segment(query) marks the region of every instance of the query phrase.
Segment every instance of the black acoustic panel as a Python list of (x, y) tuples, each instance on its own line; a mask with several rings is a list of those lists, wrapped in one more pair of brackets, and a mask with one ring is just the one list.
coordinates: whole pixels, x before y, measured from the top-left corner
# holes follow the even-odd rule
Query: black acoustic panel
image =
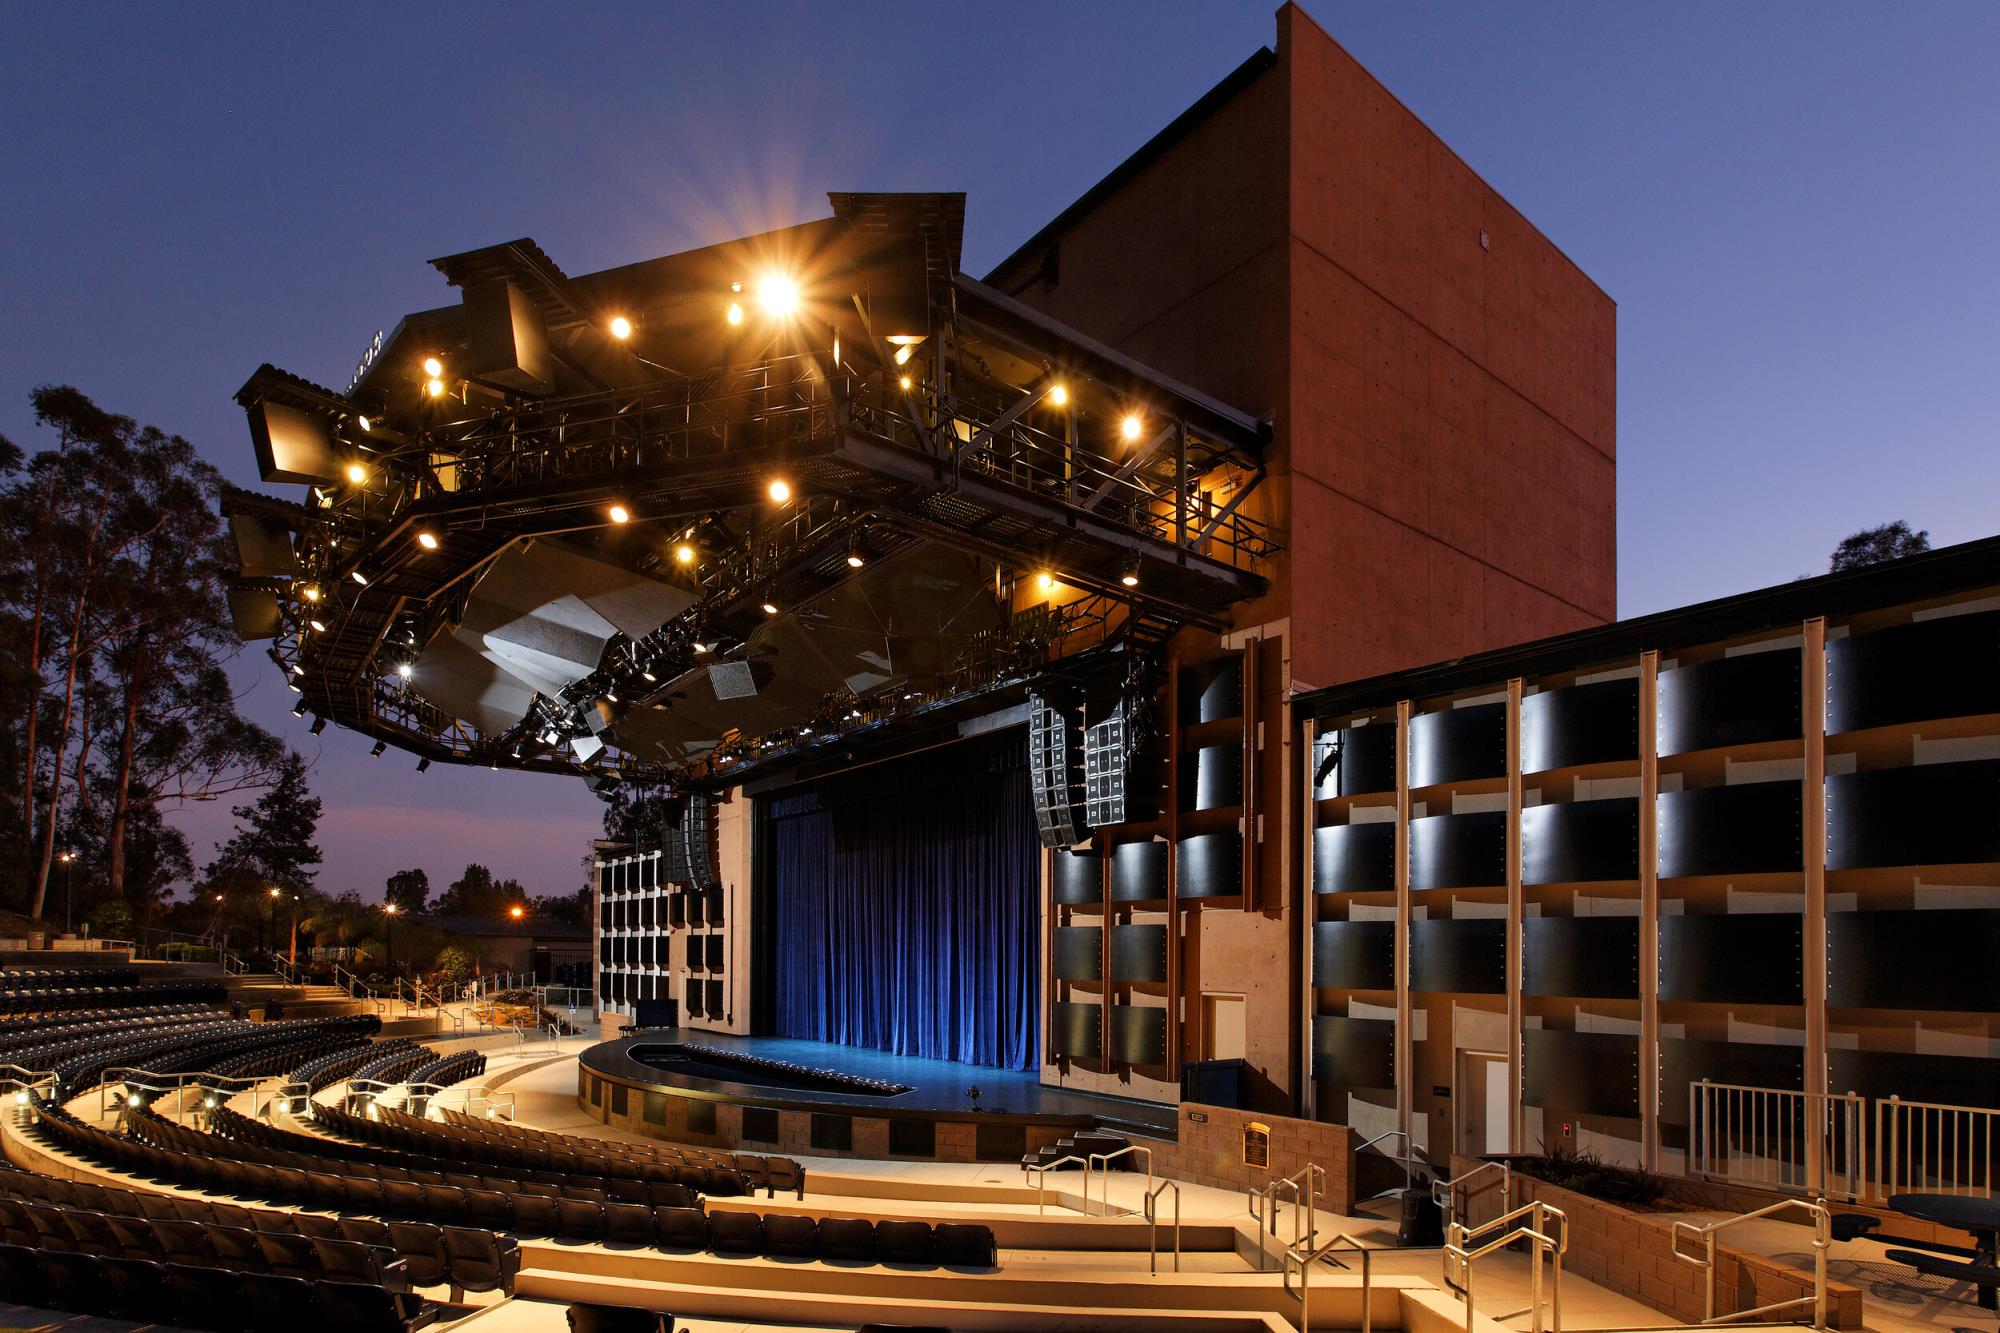
[(1073, 1002), (1058, 1002), (1052, 1005), (1054, 1054), (1061, 1057), (1094, 1059), (1099, 1056), (1101, 1048), (1101, 1006), (1095, 1003)]
[(1618, 679), (1542, 691), (1522, 698), (1519, 766), (1525, 773), (1636, 759), (1639, 752), (1638, 680)]
[(726, 1018), (726, 1005), (724, 995), (725, 982), (718, 980), (710, 980), (705, 983), (706, 993), (707, 1015), (712, 1018)]
[(1832, 913), (1828, 919), (1829, 1003), (1844, 1007), (1985, 1013), (1994, 1010), (2000, 994), (1993, 981), (1993, 970), (2000, 957), (2000, 909), (1941, 909)]
[(684, 1007), (686, 1013), (692, 1016), (707, 1016), (705, 1004), (705, 989), (703, 981), (696, 978), (690, 978), (686, 981), (684, 994), (685, 998)]
[(1502, 918), (1431, 918), (1411, 922), (1411, 986), (1414, 991), (1438, 993), (1501, 994), (1506, 991), (1506, 920)]
[(1340, 729), (1316, 738), (1314, 753), (1314, 799), (1327, 799), (1394, 792), (1396, 784), (1395, 726), (1391, 723), (1377, 723)]
[(1782, 649), (1719, 659), (1662, 672), (1658, 681), (1658, 753), (1667, 755), (1800, 737), (1802, 704), (1801, 657), (1798, 649)]
[(741, 1136), (744, 1141), (763, 1144), (777, 1144), (780, 1139), (780, 1114), (775, 1108), (745, 1106), (741, 1114)]
[(1411, 725), (1410, 760), (1410, 786), (1416, 787), (1505, 776), (1506, 767), (1506, 705), (1495, 703), (1440, 710), (1414, 716)]
[(1660, 793), (1657, 799), (1658, 875), (1669, 878), (1691, 876), (1797, 871), (1803, 867), (1801, 786), (1797, 782), (1777, 781)]
[(1242, 838), (1235, 830), (1230, 830), (1184, 838), (1178, 844), (1176, 894), (1182, 900), (1236, 896), (1242, 892)]
[(1637, 879), (1639, 872), (1639, 805), (1635, 798), (1615, 798), (1524, 807), (1521, 817), (1523, 882), (1530, 885), (1594, 882)]
[(1313, 887), (1316, 893), (1390, 891), (1394, 890), (1395, 823), (1391, 821), (1325, 826), (1314, 831)]
[(1827, 779), (1828, 869), (1838, 870), (1882, 866), (1917, 866), (2000, 861), (2000, 760), (1980, 760), (1838, 775)]
[(712, 971), (719, 971), (724, 968), (726, 956), (726, 937), (722, 935), (710, 935), (705, 938), (705, 955), (708, 968)]
[(1523, 1032), (1523, 1103), (1562, 1113), (1629, 1118), (1639, 1116), (1639, 1063), (1638, 1038), (1632, 1035), (1529, 1029)]
[(1167, 962), (1168, 934), (1166, 926), (1157, 924), (1121, 924), (1112, 927), (1110, 940), (1111, 978), (1114, 982), (1165, 982), (1167, 978)]
[(1181, 720), (1184, 726), (1242, 717), (1244, 712), (1243, 660), (1240, 652), (1183, 669), (1178, 682)]
[(1530, 917), (1523, 922), (1523, 993), (1533, 996), (1617, 999), (1639, 997), (1639, 923), (1636, 917)]
[(1166, 1009), (1161, 1008), (1114, 1004), (1111, 1008), (1111, 1054), (1114, 1061), (1121, 1064), (1143, 1066), (1158, 1066), (1167, 1063)]
[(936, 1155), (935, 1121), (899, 1118), (888, 1121), (890, 1156), (930, 1158)]
[(979, 1161), (1019, 1163), (1027, 1151), (1027, 1126), (1023, 1123), (996, 1122), (975, 1124), (975, 1159)]
[(1313, 1018), (1313, 1072), (1315, 1079), (1353, 1088), (1386, 1089), (1395, 1087), (1394, 1052), (1395, 1023), (1391, 1020), (1324, 1015)]
[(1111, 876), (1111, 896), (1114, 901), (1124, 902), (1162, 900), (1167, 897), (1167, 843), (1159, 841), (1120, 843), (1113, 852)]
[(1830, 1087), (1842, 1092), (1855, 1092), (1880, 1101), (1896, 1096), (1906, 1101), (2000, 1109), (2000, 1060), (1990, 1058), (1875, 1051), (1835, 1048), (1829, 1052)]
[[(1671, 1038), (1661, 1040), (1660, 1118), (1665, 1124), (1688, 1125), (1690, 1113), (1689, 1084), (1700, 1080), (1742, 1086), (1796, 1091), (1804, 1088), (1804, 1050), (1798, 1046)], [(1792, 1142), (1801, 1142), (1793, 1129)]]
[(1385, 991), (1394, 989), (1395, 924), (1391, 921), (1332, 921), (1316, 923), (1314, 930), (1313, 981), (1314, 986)]
[(1201, 748), (1181, 756), (1182, 809), (1205, 810), (1233, 807), (1242, 804), (1242, 751), (1239, 745), (1221, 745)]
[(1056, 979), (1064, 981), (1094, 981), (1102, 978), (1102, 930), (1096, 926), (1055, 927), (1053, 934), (1053, 973)]
[(1910, 722), (2000, 713), (2000, 610), (1940, 618), (1843, 638), (1828, 644), (1828, 730), (1835, 733)]
[(1504, 886), (1506, 882), (1506, 812), (1493, 811), (1433, 816), (1410, 820), (1410, 880), (1413, 889)]
[(1803, 919), (1795, 913), (1732, 913), (1662, 917), (1660, 924), (1660, 998), (1666, 1001), (1795, 1005), (1803, 1001)]
[(1094, 853), (1059, 851), (1052, 855), (1052, 892), (1055, 903), (1069, 905), (1098, 905), (1103, 899), (1102, 858)]

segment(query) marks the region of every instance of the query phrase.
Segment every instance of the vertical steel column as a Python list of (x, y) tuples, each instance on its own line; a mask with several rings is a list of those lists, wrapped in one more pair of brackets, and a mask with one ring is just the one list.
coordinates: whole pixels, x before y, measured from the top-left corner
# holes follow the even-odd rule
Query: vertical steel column
[(1167, 717), (1171, 740), (1168, 749), (1166, 840), (1167, 844), (1167, 932), (1168, 946), (1166, 1000), (1167, 1061), (1170, 1078), (1178, 1080), (1180, 1063), (1181, 1015), (1187, 998), (1182, 994), (1185, 984), (1183, 924), (1178, 895), (1178, 861), (1179, 753), (1181, 741), (1179, 698), (1179, 654), (1170, 652), (1167, 661)]
[(1641, 654), (1639, 688), (1640, 807), (1638, 824), (1640, 1013), (1641, 1017), (1639, 1084), (1643, 1162), (1648, 1170), (1658, 1170), (1660, 1155), (1659, 1126), (1659, 943), (1660, 913), (1657, 846), (1658, 771), (1657, 712), (1658, 651), (1649, 650)]
[(1397, 1128), (1406, 1135), (1411, 1134), (1414, 1072), (1412, 1019), (1413, 1013), (1409, 966), (1412, 899), (1410, 884), (1410, 826), (1409, 745), (1412, 704), (1408, 699), (1396, 703), (1396, 827), (1394, 848), (1395, 900), (1394, 970), (1396, 1021), (1394, 1048)]
[(1507, 930), (1505, 952), (1507, 1043), (1506, 1074), (1510, 1091), (1507, 1115), (1507, 1139), (1510, 1152), (1524, 1152), (1522, 1055), (1525, 1008), (1522, 988), (1525, 903), (1521, 823), (1525, 787), (1521, 771), (1521, 717), (1524, 683), (1519, 677), (1507, 681), (1505, 760), (1507, 777), (1506, 872)]
[(1262, 640), (1247, 636), (1242, 644), (1240, 669), (1243, 681), (1243, 710), (1240, 766), (1242, 774), (1241, 858), (1239, 876), (1242, 887), (1242, 910), (1249, 913), (1260, 912), (1263, 906), (1260, 848), (1261, 843), (1262, 795), (1259, 768), (1259, 742), (1262, 723), (1259, 687)]
[(1302, 801), (1297, 803), (1303, 810), (1300, 857), (1302, 868), (1298, 893), (1292, 896), (1298, 916), (1298, 942), (1301, 1034), (1295, 1044), (1295, 1058), (1299, 1061), (1296, 1081), (1300, 1117), (1311, 1121), (1317, 1117), (1317, 1096), (1313, 1065), (1313, 1025), (1317, 1009), (1314, 945), (1318, 900), (1314, 892), (1314, 864), (1317, 790), (1314, 778), (1320, 721), (1311, 718), (1299, 729), (1304, 741), (1300, 761), (1303, 765)]
[(1176, 545), (1183, 548), (1187, 546), (1189, 508), (1188, 435), (1185, 421), (1176, 422)]
[[(1802, 838), (1804, 858), (1803, 993), (1805, 1023), (1806, 1179), (1813, 1190), (1825, 1189), (1827, 1104), (1823, 1095), (1829, 1090), (1827, 992), (1828, 978), (1826, 875), (1827, 826), (1825, 748), (1827, 713), (1825, 618), (1819, 616), (1805, 621), (1802, 658), (1803, 816)], [(1851, 1163), (1861, 1146), (1851, 1141), (1844, 1146)]]

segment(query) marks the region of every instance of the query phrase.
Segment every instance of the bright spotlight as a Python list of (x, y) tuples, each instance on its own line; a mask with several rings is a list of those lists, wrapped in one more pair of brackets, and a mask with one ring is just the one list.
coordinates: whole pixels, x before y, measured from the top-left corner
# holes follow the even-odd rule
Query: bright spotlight
[(607, 513), (611, 521), (615, 524), (624, 524), (630, 521), (631, 515), (629, 510), (623, 504), (613, 503), (608, 508)]
[(359, 415), (357, 421), (360, 428), (364, 433), (372, 432), (372, 426), (371, 419), (366, 415)]
[(314, 632), (324, 633), (326, 628), (323, 622), (317, 619), (312, 619), (307, 622)]
[(319, 588), (315, 585), (307, 585), (302, 591), (303, 598), (310, 603), (317, 603), (320, 599), (321, 593)]
[(422, 367), (426, 376), (432, 380), (441, 377), (444, 367), (440, 359), (434, 356), (423, 359)]
[(509, 907), (509, 917), (515, 920), (521, 920), (525, 915), (525, 910), (520, 904), (516, 904)]
[(447, 388), (441, 379), (433, 378), (426, 383), (426, 391), (429, 397), (436, 398), (442, 398)]
[(350, 576), (357, 585), (364, 587), (368, 586), (369, 582), (368, 578), (358, 568), (350, 572)]
[(767, 494), (773, 502), (782, 504), (790, 500), (793, 493), (788, 482), (782, 479), (772, 479), (767, 488)]
[(431, 551), (437, 550), (440, 544), (437, 536), (429, 530), (421, 530), (416, 535), (417, 542), (424, 550)]
[(410, 662), (406, 662), (399, 663), (396, 669), (398, 675), (405, 680), (409, 680), (413, 674), (413, 666)]
[(1059, 382), (1052, 385), (1047, 392), (1047, 400), (1054, 406), (1061, 407), (1067, 405), (1069, 398), (1069, 393), (1065, 385)]
[(347, 466), (345, 474), (349, 482), (356, 485), (364, 483), (367, 479), (368, 474), (366, 468), (359, 463), (352, 463)]
[(1128, 570), (1121, 577), (1121, 583), (1128, 588), (1133, 588), (1138, 586), (1140, 580), (1136, 570)]
[(620, 315), (612, 318), (609, 323), (609, 330), (613, 337), (621, 341), (628, 340), (633, 331), (633, 325), (627, 317)]
[(744, 318), (744, 313), (740, 303), (732, 301), (727, 308), (726, 317), (728, 324), (735, 326), (741, 325)]
[(691, 565), (696, 562), (698, 553), (691, 544), (683, 542), (677, 544), (674, 548), (674, 555), (676, 562), (682, 565)]
[(795, 313), (799, 300), (797, 285), (789, 278), (780, 274), (770, 274), (760, 279), (757, 290), (757, 300), (767, 313), (776, 318), (785, 318)]
[(1045, 592), (1052, 591), (1056, 586), (1056, 581), (1052, 573), (1046, 571), (1039, 573), (1037, 582), (1040, 589)]
[(907, 375), (902, 375), (899, 380), (899, 385), (902, 390), (906, 392), (912, 388), (913, 382), (911, 377)]
[(914, 346), (906, 344), (898, 348), (893, 355), (894, 363), (899, 366), (906, 365), (914, 354)]
[(1129, 413), (1122, 418), (1120, 425), (1120, 432), (1123, 438), (1129, 442), (1137, 440), (1142, 432), (1143, 426), (1141, 419), (1136, 413)]
[(779, 614), (779, 608), (773, 603), (767, 601), (762, 604), (762, 608), (765, 614), (772, 616)]

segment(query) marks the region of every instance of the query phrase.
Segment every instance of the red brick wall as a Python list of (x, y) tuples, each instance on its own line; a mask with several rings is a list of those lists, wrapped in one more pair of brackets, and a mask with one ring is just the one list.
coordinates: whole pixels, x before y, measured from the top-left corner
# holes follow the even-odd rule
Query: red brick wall
[[(1673, 1257), (1673, 1213), (1640, 1213), (1592, 1198), (1516, 1173), (1513, 1178), (1513, 1205), (1540, 1200), (1564, 1211), (1570, 1228), (1564, 1270), (1688, 1323), (1704, 1318), (1704, 1277), (1701, 1269)], [(1721, 1315), (1811, 1294), (1811, 1275), (1719, 1242), (1716, 1253), (1716, 1314)], [(1854, 1329), (1863, 1327), (1862, 1294), (1858, 1288), (1829, 1281), (1829, 1324), (1835, 1328)], [(1497, 1181), (1467, 1200), (1465, 1220), (1473, 1225), (1500, 1215), (1501, 1201)], [(1476, 1164), (1472, 1159), (1453, 1157), (1453, 1174), (1461, 1174)], [(1810, 1249), (1810, 1233), (1801, 1231), (1801, 1249)], [(1688, 1253), (1698, 1252), (1690, 1239)]]
[[(1347, 1127), (1185, 1102), (1181, 1105), (1177, 1143), (1155, 1146), (1154, 1168), (1161, 1174), (1189, 1182), (1233, 1190), (1244, 1190), (1294, 1175), (1309, 1163), (1317, 1163), (1326, 1173), (1326, 1193), (1320, 1206), (1332, 1212), (1351, 1214), (1354, 1200), (1351, 1167), (1352, 1131)], [(1243, 1127), (1253, 1120), (1270, 1126), (1270, 1169), (1245, 1167), (1241, 1155)]]

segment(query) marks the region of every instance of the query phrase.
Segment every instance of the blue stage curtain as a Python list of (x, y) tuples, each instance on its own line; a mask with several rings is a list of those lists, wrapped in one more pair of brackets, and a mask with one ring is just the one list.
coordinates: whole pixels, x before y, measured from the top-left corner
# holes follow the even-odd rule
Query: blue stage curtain
[(822, 781), (809, 787), (762, 798), (768, 826), (776, 1035), (1016, 1070), (1038, 1067), (1036, 998), (1039, 958), (1039, 853), (1021, 735), (1012, 730)]

